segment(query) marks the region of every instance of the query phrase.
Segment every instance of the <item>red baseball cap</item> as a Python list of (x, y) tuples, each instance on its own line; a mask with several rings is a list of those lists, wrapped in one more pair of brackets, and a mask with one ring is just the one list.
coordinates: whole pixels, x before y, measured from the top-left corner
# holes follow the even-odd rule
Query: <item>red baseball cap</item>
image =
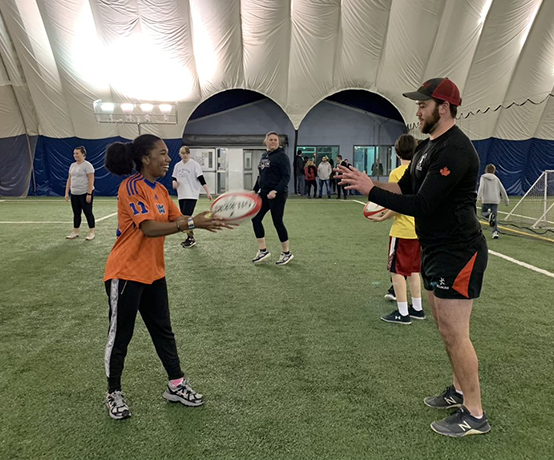
[(417, 91), (413, 92), (403, 93), (403, 96), (413, 100), (420, 101), (428, 100), (433, 98), (449, 102), (452, 106), (460, 106), (462, 101), (458, 87), (453, 82), (447, 78), (434, 78), (424, 82), (422, 86)]

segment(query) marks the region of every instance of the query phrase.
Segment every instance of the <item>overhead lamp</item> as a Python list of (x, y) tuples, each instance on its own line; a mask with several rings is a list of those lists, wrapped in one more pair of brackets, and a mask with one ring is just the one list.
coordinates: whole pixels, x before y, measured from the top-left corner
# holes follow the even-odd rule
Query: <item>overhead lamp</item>
[(110, 113), (114, 111), (115, 105), (112, 103), (107, 102), (103, 102), (102, 104), (101, 102), (101, 110), (104, 112), (108, 112)]
[(128, 101), (114, 103), (100, 100), (93, 101), (93, 108), (96, 120), (99, 123), (134, 124), (138, 126), (140, 135), (140, 125), (145, 124), (177, 124), (177, 118), (178, 106), (177, 102), (172, 103), (151, 101), (147, 102), (142, 102), (136, 101), (132, 102)]

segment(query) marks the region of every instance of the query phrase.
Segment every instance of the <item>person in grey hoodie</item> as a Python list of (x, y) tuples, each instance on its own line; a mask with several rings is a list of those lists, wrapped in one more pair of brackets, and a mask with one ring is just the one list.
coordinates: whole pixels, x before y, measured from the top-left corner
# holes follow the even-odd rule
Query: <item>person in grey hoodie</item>
[(509, 198), (505, 189), (498, 177), (495, 175), (496, 167), (492, 164), (488, 164), (485, 169), (485, 174), (481, 175), (478, 191), (477, 201), (481, 201), (482, 205), (481, 213), (483, 217), (489, 220), (489, 224), (493, 228), (492, 239), (499, 239), (498, 227), (497, 224), (498, 206), (501, 200), (507, 205), (509, 204)]

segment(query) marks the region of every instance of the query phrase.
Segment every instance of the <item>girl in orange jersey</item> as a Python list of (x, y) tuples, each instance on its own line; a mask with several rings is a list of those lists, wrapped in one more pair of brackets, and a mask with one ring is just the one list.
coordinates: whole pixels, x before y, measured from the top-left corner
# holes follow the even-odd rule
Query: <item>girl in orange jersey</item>
[(168, 172), (171, 159), (165, 142), (157, 136), (146, 134), (138, 137), (131, 143), (124, 144), (119, 142), (109, 145), (106, 151), (106, 168), (112, 173), (118, 175), (131, 175), (121, 183), (118, 193), (118, 222), (117, 239), (108, 258), (105, 271), (104, 280), (109, 299), (110, 323), (107, 345), (105, 351), (105, 369), (108, 382), (107, 406), (110, 417), (117, 420), (128, 418), (131, 414), (121, 389), (121, 378), (128, 346), (132, 337), (137, 311), (141, 314), (158, 354), (167, 373), (169, 381), (163, 397), (172, 402), (178, 402), (186, 406), (201, 406), (204, 402), (203, 396), (191, 388), (181, 369), (169, 313), (167, 287), (165, 278), (164, 247), (165, 236), (198, 228), (214, 231), (231, 227), (205, 212), (193, 217), (183, 216), (171, 199), (166, 188), (156, 181)]

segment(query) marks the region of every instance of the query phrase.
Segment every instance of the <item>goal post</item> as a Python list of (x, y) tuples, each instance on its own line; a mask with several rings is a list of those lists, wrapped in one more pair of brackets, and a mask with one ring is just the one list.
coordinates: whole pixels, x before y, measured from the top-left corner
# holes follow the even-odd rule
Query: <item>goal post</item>
[(554, 229), (554, 170), (545, 170), (539, 177), (503, 220), (507, 223), (517, 223), (522, 225), (531, 229)]

